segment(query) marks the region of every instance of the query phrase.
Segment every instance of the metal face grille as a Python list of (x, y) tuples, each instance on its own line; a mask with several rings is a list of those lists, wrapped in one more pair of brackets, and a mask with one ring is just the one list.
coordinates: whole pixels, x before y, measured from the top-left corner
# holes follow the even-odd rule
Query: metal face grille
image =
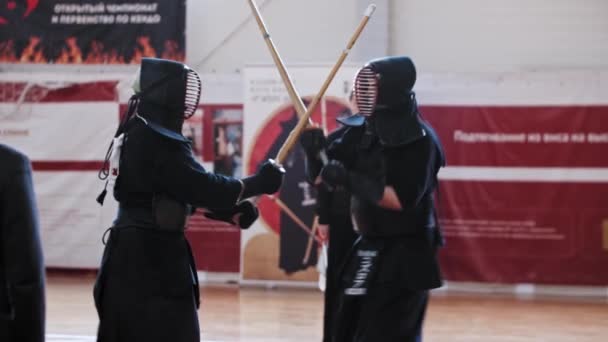
[(355, 94), (357, 106), (361, 115), (370, 116), (373, 112), (376, 105), (378, 90), (378, 81), (376, 73), (369, 67), (363, 67), (358, 73), (355, 79)]
[(187, 75), (185, 91), (184, 108), (184, 117), (187, 119), (194, 115), (199, 103), (201, 95), (202, 87), (201, 80), (199, 76), (195, 71), (191, 69), (187, 69)]

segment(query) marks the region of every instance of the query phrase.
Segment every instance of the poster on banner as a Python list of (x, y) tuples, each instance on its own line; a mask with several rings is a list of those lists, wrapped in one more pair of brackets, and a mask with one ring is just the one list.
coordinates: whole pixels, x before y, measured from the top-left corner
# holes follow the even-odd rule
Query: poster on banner
[(115, 81), (99, 82), (65, 83), (50, 82), (46, 83), (0, 82), (0, 141), (25, 153), (32, 162), (34, 173), (34, 186), (39, 212), (43, 250), (47, 267), (71, 268), (98, 268), (103, 248), (101, 238), (106, 228), (109, 227), (116, 210), (114, 201), (107, 201), (103, 208), (94, 200), (104, 184), (97, 178), (106, 150), (118, 124), (118, 99)]
[[(286, 171), (283, 186), (275, 196), (262, 196), (259, 202), (260, 218), (250, 229), (243, 231), (241, 238), (241, 278), (246, 281), (299, 281), (316, 282), (318, 278), (316, 267), (319, 246), (314, 242), (310, 257), (305, 261), (306, 248), (311, 237), (310, 232), (314, 217), (314, 208), (316, 204), (315, 189), (305, 179), (304, 152), (297, 143), (283, 164)], [(245, 69), (244, 135), (243, 144), (245, 148), (245, 174), (254, 173), (258, 165), (268, 158), (275, 158), (281, 146), (297, 122), (298, 118), (281, 78), (274, 66), (250, 66)], [(336, 128), (336, 117), (352, 114), (348, 99), (357, 66), (344, 66), (339, 71), (328, 90), (324, 99), (313, 114), (312, 119), (330, 131)], [(307, 105), (315, 96), (331, 69), (329, 66), (290, 66), (289, 71), (296, 88)]]
[(242, 142), (243, 136), (243, 108), (216, 108), (210, 111), (212, 125), (213, 151), (213, 171), (217, 173), (237, 178), (242, 178), (243, 150)]
[[(210, 172), (240, 178), (242, 171), (242, 122), (243, 108), (241, 104), (227, 104), (223, 105), (201, 105), (196, 114), (185, 122), (183, 129), (184, 136), (191, 137), (194, 155), (200, 161), (212, 161), (204, 163), (204, 167)], [(186, 233), (187, 238), (191, 245), (194, 258), (198, 270), (217, 272), (227, 272), (238, 273), (239, 267), (240, 245), (240, 229), (227, 223), (206, 218), (203, 213), (204, 209), (198, 209), (194, 215), (189, 218)], [(203, 155), (209, 154), (208, 159)]]
[(502, 283), (523, 283), (569, 285), (608, 285), (608, 274), (605, 270), (608, 263), (608, 160), (605, 156), (608, 149), (608, 106), (593, 105), (549, 106), (444, 106), (421, 106), (424, 117), (432, 123), (443, 142), (449, 166), (440, 173), (441, 187), (439, 214), (447, 246), (440, 253), (444, 274), (448, 280)]
[(115, 0), (87, 0), (83, 1), (67, 0), (16, 0), (8, 2), (0, 8), (0, 62), (7, 63), (103, 64), (120, 64), (139, 63), (142, 57), (159, 57), (182, 61), (185, 57), (185, 1)]

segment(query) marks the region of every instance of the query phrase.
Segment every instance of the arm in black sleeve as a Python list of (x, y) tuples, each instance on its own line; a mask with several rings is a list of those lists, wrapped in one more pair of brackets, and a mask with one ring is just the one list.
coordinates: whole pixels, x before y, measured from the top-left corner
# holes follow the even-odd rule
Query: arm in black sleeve
[(433, 181), (436, 175), (436, 166), (437, 152), (431, 138), (427, 136), (407, 146), (388, 149), (387, 169), (390, 174), (387, 185), (393, 186), (403, 209), (408, 208), (416, 207), (433, 185)]
[(340, 160), (346, 167), (350, 168), (356, 158), (356, 145), (361, 133), (359, 127), (342, 127), (328, 135), (326, 152), (329, 159)]
[(329, 219), (331, 207), (332, 197), (333, 193), (323, 184), (320, 184), (317, 189), (317, 204), (315, 209), (318, 216), (318, 222), (321, 224), (329, 224)]
[(4, 270), (6, 281), (10, 311), (0, 313), (14, 315), (15, 321), (24, 323), (17, 324), (23, 331), (19, 333), (32, 337), (31, 341), (44, 341), (45, 313), (44, 268), (41, 244), (40, 240), (38, 215), (33, 188), (30, 162), (25, 156), (13, 154), (8, 162), (3, 160), (3, 170), (14, 170), (6, 180), (6, 184), (0, 184), (0, 240)]
[(316, 180), (319, 175), (322, 168), (323, 168), (323, 164), (321, 160), (316, 156), (311, 156), (306, 153), (305, 160), (306, 174), (307, 180), (310, 184), (314, 184)]
[(160, 175), (160, 181), (165, 191), (176, 199), (192, 205), (196, 207), (207, 208), (232, 208), (238, 201), (242, 191), (243, 186), (240, 180), (234, 178), (208, 172), (204, 169), (202, 165), (195, 160), (189, 145), (182, 143), (172, 142), (164, 147), (167, 147), (159, 156), (156, 167)]
[(323, 165), (320, 157), (320, 153), (324, 153), (327, 144), (327, 140), (322, 129), (317, 127), (313, 127), (304, 130), (299, 137), (299, 143), (305, 155), (305, 167), (307, 179), (312, 185), (318, 176)]

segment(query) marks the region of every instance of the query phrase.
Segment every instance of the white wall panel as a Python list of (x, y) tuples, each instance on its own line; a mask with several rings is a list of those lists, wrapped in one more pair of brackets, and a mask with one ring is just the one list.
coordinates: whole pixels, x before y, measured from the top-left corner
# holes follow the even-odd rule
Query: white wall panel
[[(357, 2), (350, 0), (309, 0), (305, 1), (285, 0), (258, 0), (257, 2), (278, 50), (286, 64), (303, 63), (334, 62), (339, 55), (357, 24), (362, 13), (358, 13)], [(188, 4), (187, 23), (187, 61), (198, 70), (204, 72), (234, 72), (241, 69), (245, 64), (272, 63), (272, 59), (254, 20), (248, 20), (240, 29), (236, 30), (252, 13), (246, 0), (189, 0)], [(222, 43), (221, 48), (214, 49)]]
[(431, 0), (393, 0), (391, 10), (391, 54), (408, 54), (414, 57), (419, 68), (424, 71), (505, 71), (539, 69), (559, 69), (608, 67), (608, 0), (463, 0), (453, 1)]

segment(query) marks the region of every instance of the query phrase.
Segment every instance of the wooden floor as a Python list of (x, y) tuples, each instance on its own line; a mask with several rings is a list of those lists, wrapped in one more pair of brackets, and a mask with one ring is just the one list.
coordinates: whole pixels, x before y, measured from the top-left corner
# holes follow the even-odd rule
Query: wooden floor
[[(425, 327), (425, 342), (461, 341), (465, 342), (538, 342), (542, 341), (561, 342), (570, 341), (575, 342), (608, 342), (608, 304), (605, 298), (582, 300), (546, 299), (520, 299), (500, 297), (441, 294), (432, 296)], [(320, 292), (311, 290), (242, 288), (226, 286), (209, 286), (202, 289), (202, 305), (200, 314), (203, 342), (227, 341), (268, 342), (288, 341), (299, 342), (321, 341), (322, 297)], [(94, 341), (97, 319), (92, 300), (93, 276), (51, 276), (47, 282), (47, 342), (69, 341)]]

